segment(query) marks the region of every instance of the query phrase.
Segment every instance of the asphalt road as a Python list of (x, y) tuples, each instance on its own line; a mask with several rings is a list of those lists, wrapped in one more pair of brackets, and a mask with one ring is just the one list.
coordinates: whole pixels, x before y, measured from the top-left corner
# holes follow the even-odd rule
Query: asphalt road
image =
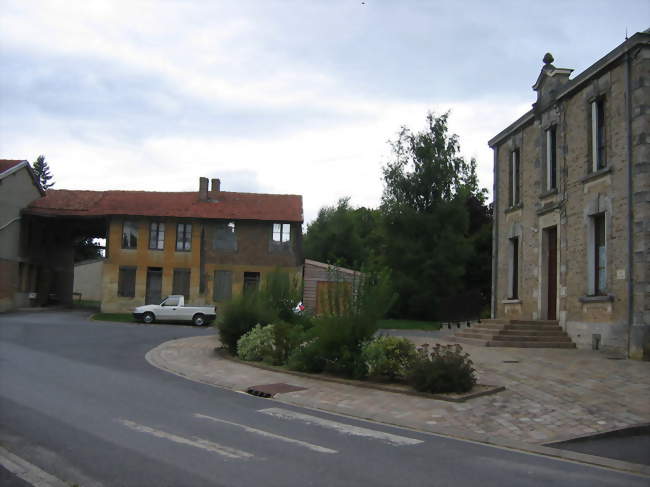
[(437, 486), (453, 485), (508, 486), (648, 486), (647, 478), (580, 464), (426, 434), (289, 406), (278, 402), (195, 383), (154, 368), (143, 359), (146, 352), (166, 340), (213, 332), (189, 326), (115, 324), (89, 321), (82, 312), (55, 312), (0, 314), (0, 442), (9, 450), (70, 484), (117, 486), (304, 486), (308, 485)]

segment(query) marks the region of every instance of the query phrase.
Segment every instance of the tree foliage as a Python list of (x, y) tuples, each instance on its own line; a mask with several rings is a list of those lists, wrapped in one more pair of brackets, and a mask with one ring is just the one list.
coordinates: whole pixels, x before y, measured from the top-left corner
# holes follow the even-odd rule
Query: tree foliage
[(390, 313), (396, 316), (420, 319), (452, 319), (441, 315), (453, 296), (457, 298), (470, 291), (478, 291), (481, 301), (476, 307), (486, 306), (489, 302), (491, 274), (491, 232), (492, 210), (486, 203), (486, 191), (479, 188), (475, 160), (461, 157), (458, 136), (448, 131), (448, 113), (438, 116), (429, 112), (424, 130), (415, 132), (404, 126), (390, 143), (392, 151), (391, 159), (383, 169), (384, 189), (380, 209), (355, 208), (350, 205), (349, 198), (340, 199), (336, 206), (322, 208), (317, 218), (308, 228), (304, 242), (305, 254), (308, 258), (358, 268), (389, 269), (398, 298)]
[(33, 170), (36, 176), (38, 182), (43, 189), (46, 190), (54, 185), (54, 181), (50, 182), (54, 176), (51, 175), (49, 166), (46, 161), (44, 155), (39, 155), (34, 163), (32, 164)]

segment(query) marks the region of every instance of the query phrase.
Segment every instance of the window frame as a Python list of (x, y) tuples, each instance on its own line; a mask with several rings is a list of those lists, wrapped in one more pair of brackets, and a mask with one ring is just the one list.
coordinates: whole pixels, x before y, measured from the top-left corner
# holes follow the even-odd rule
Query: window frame
[[(165, 223), (161, 221), (155, 220), (157, 221), (151, 221), (149, 227), (149, 250), (164, 250), (165, 238)], [(154, 231), (154, 224), (157, 227)], [(155, 234), (155, 239), (151, 237)], [(161, 233), (162, 235), (162, 241), (161, 238)]]
[[(178, 252), (191, 252), (192, 248), (192, 222), (177, 222), (176, 227), (176, 237), (175, 250)], [(181, 248), (179, 248), (179, 243), (181, 243)], [(182, 228), (182, 232), (178, 232)], [(182, 235), (182, 239), (178, 238)]]
[[(118, 271), (118, 277), (117, 288), (116, 293), (118, 297), (127, 298), (134, 298), (135, 296), (136, 285), (137, 277), (137, 266), (119, 266)], [(129, 288), (130, 294), (126, 294), (123, 292), (125, 288), (125, 282), (123, 277), (123, 273), (128, 271), (133, 273), (132, 285), (132, 289)]]
[(521, 200), (520, 184), (521, 158), (519, 148), (515, 148), (510, 152), (509, 165), (509, 176), (510, 174), (509, 183), (509, 206), (514, 207), (520, 204)]
[(557, 125), (552, 125), (546, 129), (546, 191), (552, 191), (557, 189)]
[(592, 255), (593, 260), (591, 264), (593, 269), (592, 286), (594, 296), (602, 296), (607, 295), (607, 232), (606, 213), (600, 213), (591, 216), (592, 220), (591, 227), (593, 243)]
[[(121, 249), (137, 249), (139, 236), (139, 224), (131, 220), (124, 220), (122, 223), (122, 228)], [(134, 243), (131, 245), (131, 239), (126, 239), (127, 236), (126, 231), (127, 227), (133, 227), (129, 230), (134, 232), (130, 236), (134, 239)]]
[[(289, 244), (291, 241), (291, 223), (274, 222), (272, 228), (272, 241), (276, 244)], [(276, 231), (276, 227), (279, 226), (279, 230)], [(276, 239), (276, 235), (279, 235), (279, 239)]]
[(604, 96), (600, 96), (591, 101), (591, 160), (590, 172), (597, 172), (607, 167), (606, 148), (605, 115), (605, 100)]
[(509, 285), (508, 300), (519, 300), (519, 279), (520, 271), (519, 267), (520, 263), (519, 255), (520, 243), (520, 239), (518, 235), (513, 237), (509, 238), (510, 253), (509, 266)]
[[(225, 221), (219, 222), (215, 225), (215, 231), (213, 243), (213, 249), (222, 252), (235, 252), (238, 250), (237, 233), (237, 225), (235, 221)], [(230, 231), (231, 238), (220, 239), (219, 236), (222, 231), (225, 235), (227, 233), (223, 231), (223, 228), (231, 228), (231, 233)], [(218, 242), (224, 243), (228, 243), (228, 245), (222, 245)]]

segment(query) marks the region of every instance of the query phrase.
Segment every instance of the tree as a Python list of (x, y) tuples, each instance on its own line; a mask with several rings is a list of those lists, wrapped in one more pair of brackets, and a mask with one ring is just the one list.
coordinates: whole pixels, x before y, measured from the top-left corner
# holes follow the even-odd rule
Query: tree
[(46, 161), (44, 155), (39, 155), (36, 160), (33, 164), (33, 170), (36, 176), (38, 182), (43, 189), (46, 190), (54, 185), (54, 182), (49, 182), (53, 177), (50, 173), (50, 169)]
[(440, 116), (428, 113), (426, 130), (415, 133), (403, 126), (395, 140), (390, 142), (394, 158), (382, 169), (385, 184), (381, 207), (386, 235), (384, 258), (392, 274), (399, 297), (394, 313), (402, 316), (424, 319), (445, 318), (438, 315), (441, 300), (465, 289), (464, 275), (474, 253), (472, 235), (476, 225), (474, 212), (469, 210), (475, 205), (484, 206), (485, 190), (479, 190), (474, 159), (467, 161), (460, 155), (460, 148), (457, 135), (448, 133), (448, 112)]
[(304, 240), (304, 251), (307, 258), (356, 269), (371, 263), (380, 246), (378, 232), (380, 228), (380, 216), (378, 211), (365, 208), (352, 208), (348, 197), (339, 200), (335, 206), (321, 208), (316, 219), (308, 227)]

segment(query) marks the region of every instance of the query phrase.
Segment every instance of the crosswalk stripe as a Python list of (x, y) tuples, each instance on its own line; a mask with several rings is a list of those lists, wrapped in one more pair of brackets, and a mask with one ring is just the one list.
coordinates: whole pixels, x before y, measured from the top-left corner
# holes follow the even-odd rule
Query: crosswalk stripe
[(396, 446), (415, 445), (424, 441), (393, 434), (351, 425), (288, 410), (280, 408), (268, 408), (257, 411), (265, 414), (284, 419), (300, 421), (307, 424), (315, 425), (334, 430), (340, 433), (348, 435), (364, 437), (379, 440)]
[(191, 446), (213, 452), (228, 458), (239, 459), (248, 459), (254, 457), (253, 454), (240, 450), (222, 445), (211, 441), (196, 437), (192, 439), (159, 430), (124, 419), (115, 420), (133, 430), (152, 435), (156, 437), (166, 439), (177, 443)]
[(284, 436), (262, 430), (245, 425), (197, 413), (193, 415), (198, 418), (207, 419), (211, 421), (218, 422), (238, 427), (243, 429), (247, 432), (293, 444), (321, 453), (336, 454), (338, 451), (307, 442)]

